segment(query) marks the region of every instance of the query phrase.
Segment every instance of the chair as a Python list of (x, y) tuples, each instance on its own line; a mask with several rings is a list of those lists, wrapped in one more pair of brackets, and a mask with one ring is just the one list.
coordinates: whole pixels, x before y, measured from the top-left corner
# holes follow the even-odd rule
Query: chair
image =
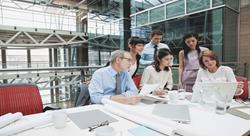
[(241, 95), (237, 96), (234, 97), (237, 99), (247, 100), (248, 98), (248, 81), (246, 77), (238, 76), (236, 76), (236, 79), (239, 83), (240, 81), (243, 82), (243, 93)]
[(136, 75), (132, 78), (137, 88), (139, 89), (140, 85), (141, 77), (141, 75)]
[(42, 101), (39, 91), (38, 87), (36, 85), (30, 84), (10, 84), (6, 85), (0, 85), (0, 115), (2, 115), (11, 112), (11, 113), (20, 112), (24, 115), (39, 113), (43, 112), (43, 108)]
[(88, 88), (88, 85), (86, 84), (80, 84), (76, 93), (74, 106), (76, 107), (79, 106), (83, 106), (91, 104), (90, 96)]

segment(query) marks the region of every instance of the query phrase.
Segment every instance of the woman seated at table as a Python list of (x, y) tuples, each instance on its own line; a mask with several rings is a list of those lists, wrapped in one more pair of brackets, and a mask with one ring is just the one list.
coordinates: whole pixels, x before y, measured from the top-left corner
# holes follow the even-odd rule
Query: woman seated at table
[(163, 49), (159, 49), (152, 65), (146, 67), (143, 73), (141, 80), (140, 87), (143, 88), (141, 87), (145, 84), (157, 84), (159, 85), (157, 89), (155, 90), (154, 90), (153, 94), (158, 95), (164, 95), (167, 90), (171, 90), (173, 85), (172, 72), (170, 66), (170, 64), (172, 60), (172, 56), (171, 52), (167, 49), (165, 48), (161, 48)]
[[(234, 74), (232, 69), (230, 67), (226, 66), (221, 66), (218, 58), (214, 52), (209, 50), (207, 50), (203, 52), (199, 60), (200, 66), (201, 68), (199, 69), (195, 83), (195, 84), (199, 82), (237, 82), (237, 81)], [(242, 84), (239, 84), (238, 86), (235, 94), (239, 95), (240, 94), (243, 92), (242, 88)], [(196, 86), (197, 85), (194, 85), (193, 90), (195, 90)]]

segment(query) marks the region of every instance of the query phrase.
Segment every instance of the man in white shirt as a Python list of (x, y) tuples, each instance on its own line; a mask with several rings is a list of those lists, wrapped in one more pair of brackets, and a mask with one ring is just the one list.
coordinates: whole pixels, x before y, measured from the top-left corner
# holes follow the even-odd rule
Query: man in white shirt
[[(152, 63), (154, 61), (154, 57), (156, 54), (158, 49), (165, 48), (166, 48), (170, 50), (169, 46), (163, 43), (160, 43), (160, 40), (161, 42), (163, 36), (163, 32), (162, 32), (159, 30), (155, 30), (153, 31), (152, 31), (150, 35), (150, 39), (151, 41), (147, 44), (145, 46), (143, 51), (141, 55), (140, 64), (144, 65), (148, 65)], [(171, 64), (172, 66), (172, 63)]]

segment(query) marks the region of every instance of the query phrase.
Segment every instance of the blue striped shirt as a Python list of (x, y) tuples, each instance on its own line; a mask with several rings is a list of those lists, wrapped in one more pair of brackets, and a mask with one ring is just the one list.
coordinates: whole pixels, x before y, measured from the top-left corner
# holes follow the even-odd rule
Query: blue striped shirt
[[(89, 91), (92, 103), (101, 103), (102, 98), (108, 97), (109, 98), (111, 97), (109, 96), (117, 95), (115, 94), (116, 90), (116, 81), (115, 77), (117, 73), (112, 67), (113, 66), (109, 66), (107, 67), (101, 68), (94, 72), (93, 76), (89, 85)], [(138, 93), (137, 89), (131, 77), (127, 71), (124, 71), (120, 73), (121, 79), (121, 89), (122, 95), (127, 96), (137, 95)]]

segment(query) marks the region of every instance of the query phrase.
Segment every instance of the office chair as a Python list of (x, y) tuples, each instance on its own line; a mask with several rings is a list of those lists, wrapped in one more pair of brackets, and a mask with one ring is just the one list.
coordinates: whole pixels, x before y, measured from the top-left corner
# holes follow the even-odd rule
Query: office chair
[(90, 93), (89, 95), (88, 85), (83, 83), (82, 84), (81, 83), (77, 89), (77, 92), (76, 93), (74, 105), (75, 107), (80, 106), (90, 105), (91, 104)]
[(136, 75), (132, 78), (137, 88), (139, 89), (140, 85), (141, 77), (141, 75)]
[(234, 97), (237, 99), (247, 100), (248, 98), (248, 81), (246, 77), (238, 76), (236, 76), (236, 79), (239, 83), (239, 81), (243, 82), (243, 86), (242, 90), (243, 88), (243, 93), (241, 95), (237, 96)]
[(13, 113), (18, 112), (22, 112), (23, 115), (27, 115), (32, 114), (39, 113), (43, 112), (43, 108), (42, 101), (39, 91), (38, 87), (36, 85), (30, 84), (8, 84), (6, 85), (0, 85), (0, 115), (2, 115), (10, 112)]

